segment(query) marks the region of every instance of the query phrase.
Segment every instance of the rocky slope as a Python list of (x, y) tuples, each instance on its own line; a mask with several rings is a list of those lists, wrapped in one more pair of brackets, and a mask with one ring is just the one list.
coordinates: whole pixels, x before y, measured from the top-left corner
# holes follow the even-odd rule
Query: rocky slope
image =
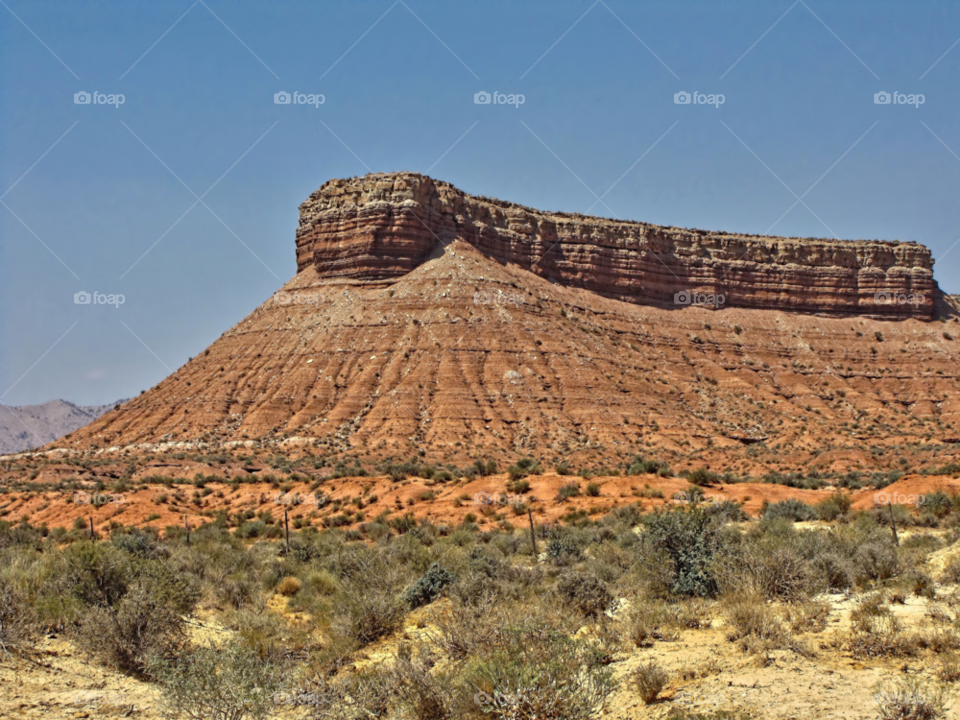
[[(157, 386), (54, 445), (76, 451), (128, 448), (145, 451), (250, 447), (306, 448), (327, 456), (349, 453), (372, 460), (418, 454), (432, 462), (468, 462), (481, 455), (509, 461), (526, 454), (551, 462), (616, 464), (638, 451), (651, 451), (677, 468), (702, 466), (754, 475), (775, 471), (911, 469), (930, 458), (932, 441), (956, 442), (960, 436), (956, 325), (917, 317), (830, 316), (740, 307), (731, 300), (720, 312), (702, 306), (658, 307), (638, 302), (651, 286), (641, 272), (630, 303), (619, 299), (632, 280), (612, 269), (639, 262), (650, 253), (628, 247), (627, 238), (670, 237), (671, 247), (700, 252), (696, 265), (670, 260), (677, 269), (738, 267), (741, 261), (718, 260), (733, 245), (802, 259), (805, 264), (768, 264), (768, 276), (820, 282), (831, 272), (840, 298), (864, 291), (827, 259), (861, 259), (855, 277), (905, 278), (931, 289), (929, 251), (915, 244), (814, 242), (734, 237), (554, 214), (562, 256), (590, 258), (589, 266), (559, 260), (550, 266), (563, 280), (494, 255), (523, 250), (524, 243), (497, 245), (517, 229), (518, 212), (543, 229), (546, 215), (502, 203), (473, 198), (416, 174), (330, 182), (302, 206), (298, 243), (299, 273), (277, 294)], [(435, 204), (447, 196), (502, 215), (496, 223), (467, 225)], [(414, 230), (421, 215), (441, 231), (428, 242)], [(606, 277), (603, 295), (578, 286), (595, 286)], [(906, 465), (901, 458), (912, 445), (921, 445)], [(544, 243), (539, 234), (527, 234), (528, 244)], [(458, 221), (465, 237), (450, 239)], [(767, 291), (757, 283), (753, 297), (762, 299)]]
[(118, 405), (123, 404), (124, 400), (97, 406), (78, 406), (65, 400), (53, 400), (40, 405), (16, 406), (0, 405), (0, 453), (12, 453), (43, 445), (77, 429), (91, 422)]
[(326, 183), (301, 205), (297, 244), (298, 272), (313, 266), (322, 277), (367, 281), (398, 278), (420, 264), (439, 246), (460, 238), (498, 262), (510, 263), (554, 282), (630, 302), (667, 307), (699, 302), (713, 308), (732, 307), (776, 309), (819, 314), (931, 319), (936, 291), (929, 249), (914, 242), (844, 241), (757, 236), (676, 228), (564, 213), (545, 212), (502, 201), (468, 195), (449, 184), (414, 173), (377, 174)]

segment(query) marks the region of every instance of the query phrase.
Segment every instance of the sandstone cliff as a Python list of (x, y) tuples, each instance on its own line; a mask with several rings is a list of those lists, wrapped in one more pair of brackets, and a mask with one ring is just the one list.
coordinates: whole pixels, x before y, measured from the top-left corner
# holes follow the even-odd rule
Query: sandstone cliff
[(545, 212), (502, 201), (468, 195), (449, 184), (414, 173), (394, 173), (328, 181), (301, 206), (297, 242), (298, 273), (313, 265), (321, 277), (366, 281), (389, 280), (407, 273), (428, 258), (437, 247), (461, 238), (500, 263), (511, 263), (551, 281), (628, 302), (671, 308), (698, 302), (712, 308), (744, 307), (833, 315), (863, 315), (887, 319), (911, 317), (931, 320), (936, 292), (930, 250), (914, 242), (874, 241), (844, 241), (758, 236), (667, 227), (574, 214)]

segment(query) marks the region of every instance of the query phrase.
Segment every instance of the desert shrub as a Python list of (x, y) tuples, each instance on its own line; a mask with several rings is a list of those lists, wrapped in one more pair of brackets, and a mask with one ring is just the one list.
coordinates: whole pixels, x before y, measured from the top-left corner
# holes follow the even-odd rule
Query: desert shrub
[(578, 482), (571, 482), (563, 485), (559, 490), (557, 496), (557, 500), (561, 501), (580, 496), (580, 486)]
[(529, 475), (539, 474), (543, 472), (542, 468), (538, 462), (532, 458), (521, 458), (517, 463), (508, 467), (508, 474), (511, 481), (516, 481)]
[(666, 685), (669, 678), (668, 674), (653, 659), (646, 663), (639, 666), (630, 673), (628, 683), (634, 687), (645, 704), (652, 704)]
[(604, 582), (592, 574), (580, 572), (571, 572), (564, 576), (558, 581), (557, 590), (563, 601), (576, 609), (586, 617), (596, 617), (601, 615), (613, 601), (613, 597)]
[(28, 654), (38, 635), (38, 630), (35, 613), (30, 606), (28, 597), (23, 593), (14, 587), (13, 583), (0, 576), (0, 656), (21, 655)]
[(393, 633), (402, 625), (405, 612), (405, 603), (389, 588), (347, 583), (337, 600), (340, 605), (334, 624), (334, 631), (362, 645), (368, 644)]
[(945, 566), (941, 575), (940, 580), (942, 583), (953, 584), (960, 584), (960, 556), (955, 555), (950, 557)]
[(176, 661), (153, 659), (149, 666), (149, 673), (158, 679), (163, 697), (162, 713), (169, 718), (189, 718), (193, 720), (259, 720), (270, 716), (275, 706), (275, 699), (282, 686), (280, 668), (262, 660), (255, 651), (241, 642), (233, 641), (222, 647), (201, 647), (178, 657)]
[(951, 683), (960, 680), (960, 660), (954, 652), (947, 652), (941, 656), (939, 669), (937, 675), (942, 682)]
[(215, 596), (221, 602), (234, 608), (239, 609), (253, 602), (258, 594), (257, 583), (244, 572), (236, 572), (222, 578), (214, 587)]
[(456, 576), (442, 567), (437, 563), (433, 563), (419, 579), (403, 593), (402, 600), (412, 609), (431, 603), (443, 592), (446, 587), (456, 581)]
[(580, 559), (583, 553), (581, 546), (570, 534), (563, 534), (550, 540), (547, 546), (547, 556), (550, 560), (559, 565), (568, 565)]
[(748, 544), (736, 558), (734, 578), (731, 583), (741, 591), (749, 587), (750, 591), (759, 593), (763, 598), (787, 601), (800, 601), (822, 589), (808, 562), (803, 556), (800, 548), (781, 538), (765, 537), (758, 541)]
[(638, 602), (631, 610), (626, 620), (626, 632), (628, 639), (638, 647), (650, 647), (657, 641), (676, 641), (679, 637), (679, 632), (684, 629), (699, 629), (709, 626), (712, 620), (710, 611), (703, 601), (693, 600), (669, 603), (654, 600)]
[(671, 577), (670, 590), (673, 594), (709, 597), (716, 595), (718, 585), (713, 564), (721, 548), (722, 543), (720, 523), (698, 507), (684, 507), (656, 512), (647, 517), (647, 530), (642, 534), (641, 553), (648, 557), (662, 556), (666, 559)]
[(807, 602), (787, 605), (782, 608), (783, 619), (793, 633), (808, 632), (818, 633), (825, 629), (830, 612), (830, 607), (827, 603), (819, 602)]
[(919, 597), (924, 597), (928, 599), (934, 599), (936, 595), (935, 583), (931, 577), (918, 569), (913, 569), (906, 577), (907, 582), (909, 582), (912, 592)]
[(198, 598), (198, 587), (192, 578), (175, 574), (159, 563), (147, 561), (125, 593), (109, 605), (96, 605), (81, 614), (79, 625), (75, 632), (75, 640), (80, 648), (106, 665), (134, 674), (143, 674), (148, 656), (173, 657), (182, 651), (186, 641), (184, 616), (192, 610)]
[(848, 494), (842, 493), (835, 493), (829, 497), (820, 501), (814, 507), (819, 519), (826, 521), (833, 521), (847, 514), (852, 506), (852, 502)]
[(883, 541), (875, 540), (864, 543), (857, 548), (854, 558), (854, 566), (858, 572), (858, 580), (888, 580), (901, 572), (901, 565), (896, 549), (890, 540)]
[(693, 484), (706, 487), (711, 486), (720, 481), (720, 476), (716, 473), (705, 468), (699, 468), (687, 474), (687, 479)]
[(89, 541), (82, 541), (73, 544), (65, 550), (62, 559), (64, 566), (64, 580), (71, 593), (85, 604), (103, 607), (113, 606), (126, 592), (132, 580), (133, 564), (130, 558), (112, 544)]
[(454, 716), (449, 708), (451, 701), (450, 679), (442, 675), (432, 674), (426, 664), (413, 659), (408, 646), (402, 644), (398, 651), (398, 656), (389, 671), (390, 693), (398, 699), (401, 706), (408, 710), (410, 716), (418, 720), (445, 720)]
[(599, 484), (594, 482), (587, 483), (586, 491), (586, 495), (590, 497), (599, 497), (601, 494), (601, 488)]
[(880, 614), (864, 614), (853, 621), (853, 627), (847, 642), (848, 648), (855, 658), (898, 657), (915, 655), (917, 650), (916, 639), (903, 632), (902, 624), (894, 617), (886, 613)]
[(785, 624), (768, 605), (758, 598), (747, 596), (730, 603), (726, 609), (727, 638), (731, 641), (735, 641), (744, 652), (766, 656), (772, 649), (789, 649), (803, 655), (808, 655), (809, 651), (800, 643), (794, 640)]
[(245, 646), (253, 650), (262, 661), (282, 665), (289, 661), (305, 659), (316, 646), (308, 628), (301, 625), (290, 626), (282, 616), (272, 612), (261, 612), (246, 609), (238, 611), (232, 611), (221, 616), (224, 625), (235, 632), (235, 638), (243, 642)]
[(111, 534), (111, 543), (124, 552), (140, 558), (151, 559), (162, 559), (168, 557), (171, 552), (158, 541), (155, 534), (136, 528), (130, 528), (123, 531), (116, 531)]
[(261, 520), (254, 521), (248, 520), (238, 527), (235, 532), (235, 536), (240, 539), (250, 539), (265, 536), (266, 534), (267, 526), (265, 522)]
[(521, 480), (512, 481), (507, 484), (507, 490), (513, 493), (523, 494), (529, 492), (531, 488), (530, 483), (526, 480), (521, 479)]
[(791, 498), (783, 501), (765, 505), (762, 511), (762, 516), (764, 520), (780, 518), (792, 521), (808, 521), (818, 519), (818, 514), (815, 508), (795, 498)]
[(291, 576), (287, 576), (279, 582), (276, 588), (276, 592), (287, 597), (294, 595), (300, 591), (302, 584), (298, 578)]
[(710, 503), (705, 510), (706, 514), (720, 522), (744, 522), (750, 519), (749, 515), (743, 511), (742, 506), (737, 502), (730, 500), (724, 500), (720, 502)]
[(464, 664), (460, 677), (461, 687), (467, 688), (460, 716), (526, 720), (545, 718), (567, 718), (573, 720), (586, 720), (598, 710), (615, 687), (610, 672), (602, 663), (602, 658), (586, 643), (549, 631), (537, 623), (521, 622), (509, 628), (500, 627), (484, 649)]
[(950, 513), (955, 510), (954, 497), (952, 497), (942, 490), (938, 490), (924, 495), (922, 506), (924, 512), (929, 512), (937, 518), (941, 519)]
[(666, 464), (656, 460), (647, 460), (638, 454), (629, 462), (627, 474), (632, 476), (642, 474), (659, 474), (670, 475), (671, 471)]
[(933, 682), (916, 677), (901, 677), (885, 685), (881, 685), (876, 693), (875, 698), (879, 706), (879, 720), (938, 720), (945, 716), (946, 697), (943, 687)]

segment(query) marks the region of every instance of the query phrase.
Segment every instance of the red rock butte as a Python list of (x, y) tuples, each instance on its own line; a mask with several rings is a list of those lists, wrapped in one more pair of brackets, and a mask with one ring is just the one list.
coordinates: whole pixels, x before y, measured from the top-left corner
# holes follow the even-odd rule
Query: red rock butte
[(545, 212), (504, 201), (468, 195), (451, 185), (416, 173), (394, 173), (328, 181), (301, 205), (297, 242), (298, 273), (312, 265), (322, 277), (367, 281), (397, 278), (428, 259), (438, 245), (464, 240), (492, 259), (527, 270), (552, 282), (590, 291), (616, 300), (672, 308), (692, 297), (723, 298), (723, 303), (709, 302), (707, 307), (740, 307), (835, 315), (864, 315), (880, 318), (913, 317), (931, 320), (937, 292), (932, 270), (934, 261), (928, 248), (914, 242), (782, 238), (685, 229), (565, 213)]
[[(898, 456), (865, 449), (960, 435), (955, 326), (930, 319), (957, 314), (935, 287), (930, 252), (916, 243), (790, 239), (715, 233), (541, 211), (469, 195), (420, 174), (401, 173), (327, 182), (301, 206), (297, 243), (298, 272), (280, 291), (158, 385), (50, 447), (65, 450), (107, 452), (250, 448), (402, 458), (418, 453), (433, 462), (468, 462), (477, 457), (569, 459), (574, 463), (611, 462), (648, 451), (680, 468), (701, 465), (757, 475), (779, 467), (879, 469)], [(721, 308), (674, 304), (675, 293), (725, 295)]]

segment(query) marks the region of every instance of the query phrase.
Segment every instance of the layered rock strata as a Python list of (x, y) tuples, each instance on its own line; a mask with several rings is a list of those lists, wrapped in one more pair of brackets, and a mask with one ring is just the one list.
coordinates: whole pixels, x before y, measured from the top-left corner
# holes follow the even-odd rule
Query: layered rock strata
[(554, 282), (627, 302), (669, 308), (698, 304), (713, 309), (741, 307), (830, 315), (861, 315), (887, 319), (933, 317), (936, 290), (930, 249), (915, 242), (814, 239), (761, 236), (668, 227), (575, 214), (544, 212), (501, 200), (468, 195), (447, 183), (414, 173), (392, 173), (328, 181), (300, 206), (300, 221), (296, 236), (298, 272), (313, 266), (322, 278), (340, 278), (364, 282), (391, 280), (412, 271), (440, 246), (461, 238), (500, 263), (513, 264)]

